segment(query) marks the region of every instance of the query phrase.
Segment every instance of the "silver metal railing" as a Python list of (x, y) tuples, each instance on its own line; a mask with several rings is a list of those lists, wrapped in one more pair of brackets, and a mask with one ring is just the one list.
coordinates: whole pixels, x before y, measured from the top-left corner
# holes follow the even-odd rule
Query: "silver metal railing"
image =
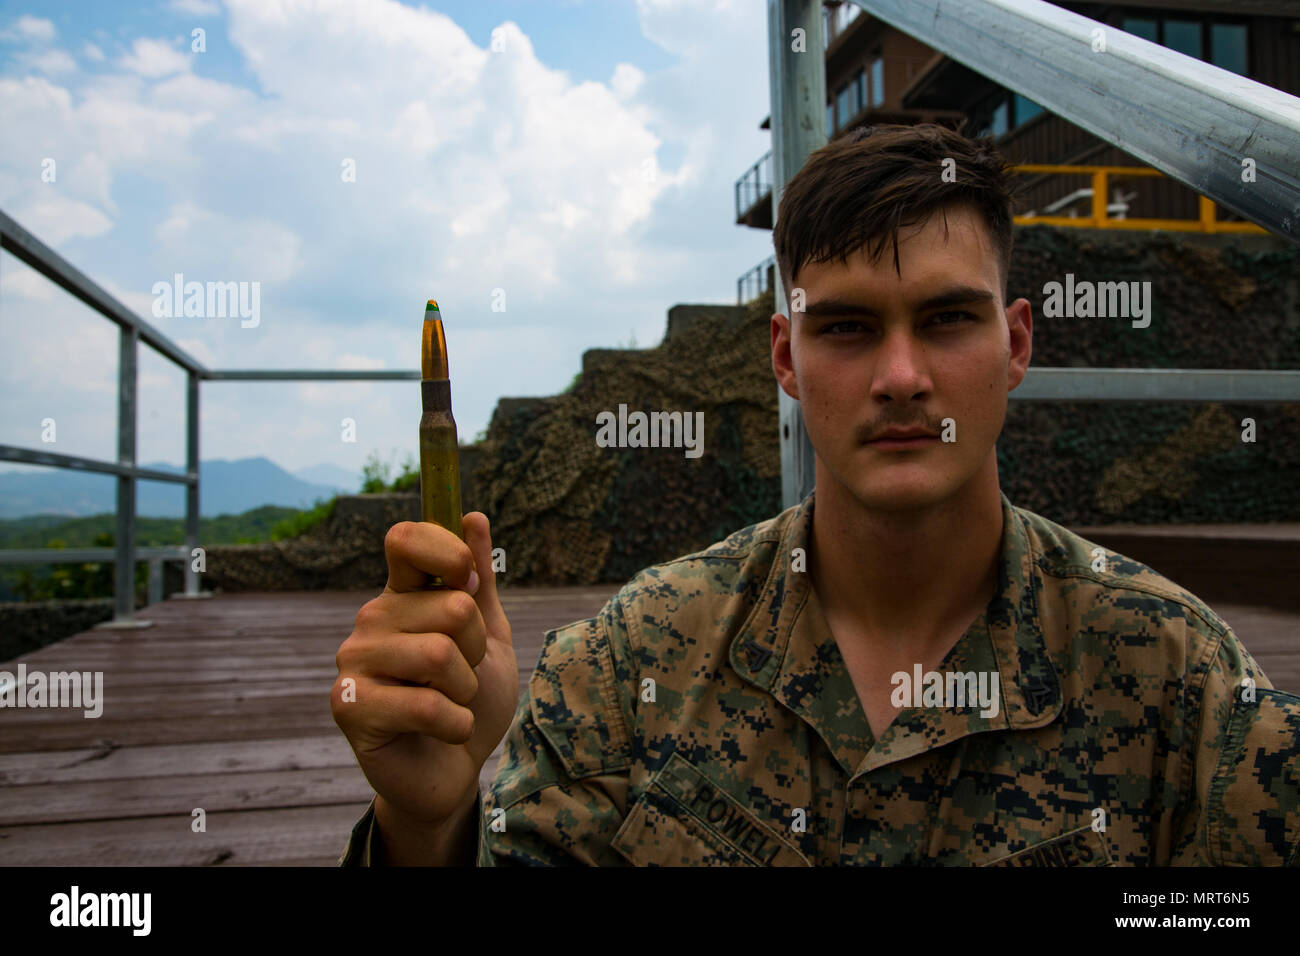
[[(161, 599), (161, 561), (168, 559), (186, 559), (184, 598), (202, 597), (198, 575), (189, 559), (199, 539), (199, 411), (200, 381), (394, 381), (419, 380), (419, 371), (262, 370), (209, 370), (152, 326), (143, 320), (5, 213), (0, 210), (0, 246), (119, 327), (118, 460), (111, 462), (0, 444), (0, 460), (114, 475), (117, 479), (116, 529), (113, 549), (72, 549), (0, 550), (0, 564), (112, 559), (114, 563), (114, 618), (103, 626), (123, 628), (148, 626), (150, 622), (135, 619), (135, 564), (140, 557), (150, 561), (150, 600)], [(181, 475), (136, 466), (136, 396), (138, 348), (143, 341), (186, 372), (186, 471)], [(166, 548), (137, 548), (135, 542), (136, 483), (140, 480), (180, 483), (186, 487), (185, 545)]]

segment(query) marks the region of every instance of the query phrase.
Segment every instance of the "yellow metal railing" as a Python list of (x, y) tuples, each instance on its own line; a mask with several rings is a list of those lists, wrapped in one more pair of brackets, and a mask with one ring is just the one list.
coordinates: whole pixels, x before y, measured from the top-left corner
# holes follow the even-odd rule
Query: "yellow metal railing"
[(1017, 216), (1012, 220), (1017, 224), (1036, 224), (1079, 227), (1121, 229), (1156, 229), (1213, 233), (1240, 233), (1267, 234), (1267, 230), (1251, 222), (1228, 222), (1217, 220), (1216, 203), (1203, 196), (1198, 196), (1199, 215), (1197, 219), (1113, 218), (1108, 215), (1108, 179), (1113, 176), (1117, 178), (1140, 177), (1165, 177), (1160, 170), (1147, 167), (1033, 164), (1013, 166), (1015, 172), (1027, 174), (1061, 174), (1090, 175), (1092, 180), (1090, 216)]

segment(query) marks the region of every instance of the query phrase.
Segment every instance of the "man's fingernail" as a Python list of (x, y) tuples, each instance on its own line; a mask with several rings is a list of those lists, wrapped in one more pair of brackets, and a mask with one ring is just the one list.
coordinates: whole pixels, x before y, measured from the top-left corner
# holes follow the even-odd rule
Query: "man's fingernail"
[(476, 570), (472, 570), (467, 583), (467, 591), (472, 595), (476, 594), (480, 584), (480, 580)]

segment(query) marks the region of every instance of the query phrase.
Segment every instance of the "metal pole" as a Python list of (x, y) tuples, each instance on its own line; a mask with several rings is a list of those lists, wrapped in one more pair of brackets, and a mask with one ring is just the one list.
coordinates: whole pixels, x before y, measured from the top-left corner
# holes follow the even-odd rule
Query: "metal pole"
[[(136, 553), (135, 537), (136, 478), (133, 473), (118, 474), (115, 546), (114, 587), (115, 608), (114, 619), (96, 626), (118, 628), (149, 627), (151, 622), (134, 618)], [(136, 424), (137, 353), (140, 332), (137, 326), (124, 323), (119, 326), (118, 463), (133, 469), (136, 463)]]
[[(134, 521), (136, 482), (134, 476), (124, 476), (117, 478), (115, 590), (115, 618), (120, 621), (130, 621), (134, 616), (135, 543), (134, 538)], [(121, 464), (135, 466), (136, 437), (137, 329), (121, 326), (119, 336), (119, 403), (118, 426), (119, 438), (118, 459)]]
[(186, 489), (186, 529), (185, 588), (183, 594), (184, 598), (203, 598), (211, 596), (211, 592), (201, 591), (199, 573), (195, 571), (193, 551), (199, 546), (200, 459), (199, 442), (199, 419), (200, 381), (197, 373), (189, 372), (187, 384), (187, 470), (194, 480)]
[(148, 562), (148, 580), (147, 603), (151, 605), (160, 602), (163, 598), (163, 561), (158, 558), (151, 558)]
[[(826, 144), (825, 115), (826, 94), (821, 1), (817, 0), (768, 0), (769, 52), (773, 177), (772, 196), (774, 225), (777, 219), (785, 184), (800, 169), (809, 154)], [(815, 487), (815, 456), (805, 429), (800, 404), (778, 387), (783, 509), (798, 503)], [(775, 270), (775, 309), (788, 315), (786, 294), (779, 268)]]

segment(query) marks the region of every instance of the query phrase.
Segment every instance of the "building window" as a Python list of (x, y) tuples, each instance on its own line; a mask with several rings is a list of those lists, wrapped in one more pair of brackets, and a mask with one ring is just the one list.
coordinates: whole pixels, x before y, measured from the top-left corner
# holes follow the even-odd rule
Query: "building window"
[(1153, 43), (1159, 43), (1158, 32), (1158, 24), (1156, 20), (1147, 18), (1137, 18), (1125, 17), (1122, 22), (1122, 31), (1149, 41)]
[(846, 126), (857, 114), (859, 105), (855, 102), (857, 89), (856, 83), (850, 83), (840, 88), (836, 95), (836, 125), (838, 129)]
[[(1246, 24), (1207, 22), (1182, 19), (1143, 17), (1145, 18), (1124, 17), (1121, 28), (1126, 32), (1192, 57), (1208, 61), (1224, 69), (1243, 75), (1248, 75), (1248, 36)], [(1206, 43), (1207, 39), (1209, 48), (1207, 58)]]
[(990, 122), (990, 134), (995, 138), (1003, 135), (1009, 130), (1008, 119), (1008, 103), (1005, 98), (994, 107)]
[(866, 74), (864, 70), (859, 70), (854, 79), (854, 97), (859, 111), (867, 102)]
[(1200, 21), (1177, 20), (1167, 19), (1164, 22), (1164, 38), (1163, 45), (1175, 51), (1197, 59), (1202, 59), (1202, 30)]
[(834, 111), (832, 103), (828, 103), (826, 107), (826, 133), (828, 138), (835, 132), (836, 128), (834, 120)]
[(883, 59), (877, 51), (871, 62), (871, 106), (878, 107), (883, 105), (885, 96)]
[(822, 25), (823, 47), (824, 52), (828, 48), (831, 37), (832, 20), (829, 8), (822, 7)]
[(1247, 75), (1247, 29), (1245, 25), (1216, 23), (1211, 25), (1211, 62), (1215, 65), (1241, 75)]
[(1014, 93), (1012, 101), (1013, 127), (1018, 127), (1043, 112), (1043, 107), (1036, 102), (1018, 93)]

